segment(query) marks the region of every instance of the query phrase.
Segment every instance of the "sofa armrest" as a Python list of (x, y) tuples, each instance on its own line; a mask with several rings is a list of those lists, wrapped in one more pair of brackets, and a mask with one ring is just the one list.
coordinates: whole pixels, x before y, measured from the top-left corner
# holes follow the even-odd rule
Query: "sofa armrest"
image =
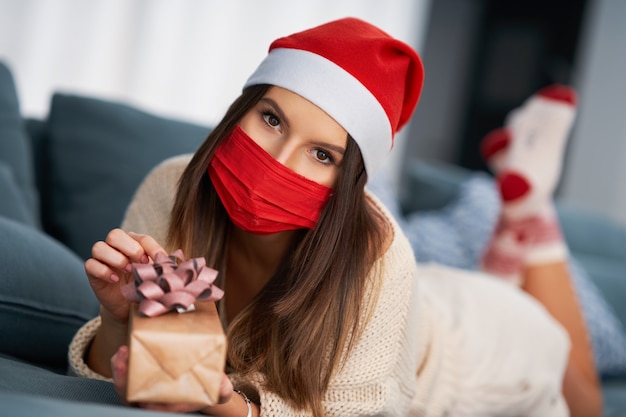
[(604, 216), (586, 211), (566, 203), (559, 202), (557, 208), (563, 232), (572, 253), (585, 269), (616, 313), (622, 324), (626, 326), (626, 305), (623, 301), (626, 297), (626, 228), (611, 219)]
[(456, 165), (440, 162), (429, 162), (417, 159), (412, 159), (407, 162), (401, 185), (400, 204), (404, 213), (410, 213), (416, 211), (436, 210), (442, 208), (453, 201), (458, 194), (461, 183), (472, 175), (472, 171), (466, 169)]

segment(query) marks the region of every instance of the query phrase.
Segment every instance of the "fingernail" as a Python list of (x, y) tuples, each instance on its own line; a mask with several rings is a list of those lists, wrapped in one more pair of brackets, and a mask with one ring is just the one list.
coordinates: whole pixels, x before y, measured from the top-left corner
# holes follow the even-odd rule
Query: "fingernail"
[(127, 272), (131, 272), (132, 270), (132, 266), (131, 264), (127, 264), (124, 269)]
[(119, 281), (119, 277), (115, 274), (113, 274), (110, 276), (110, 280), (113, 282), (117, 282)]
[(144, 254), (141, 258), (140, 262), (146, 264), (150, 261), (149, 260), (148, 256)]

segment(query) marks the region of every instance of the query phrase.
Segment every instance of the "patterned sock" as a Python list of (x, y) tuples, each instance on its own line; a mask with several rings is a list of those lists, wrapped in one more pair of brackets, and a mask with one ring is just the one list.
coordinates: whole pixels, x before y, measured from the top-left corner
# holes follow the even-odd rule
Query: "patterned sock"
[(565, 144), (575, 116), (576, 106), (576, 92), (568, 86), (552, 85), (541, 90), (529, 98), (521, 107), (510, 114), (503, 129), (487, 136), (481, 150), (489, 163), (494, 166), (502, 201), (502, 216), (482, 260), (482, 266), (485, 271), (498, 275), (517, 284), (521, 284), (521, 274), (523, 266), (564, 260), (567, 256), (567, 247), (563, 239), (552, 201), (552, 196), (560, 177)]
[(480, 153), (494, 175), (497, 175), (503, 169), (503, 165), (511, 143), (511, 134), (510, 130), (505, 123), (505, 127), (494, 129), (485, 136), (480, 145)]
[(527, 242), (522, 231), (510, 224), (501, 216), (485, 252), (483, 254), (480, 267), (484, 271), (490, 274), (498, 277), (516, 286), (520, 286), (522, 282), (522, 273), (527, 246)]

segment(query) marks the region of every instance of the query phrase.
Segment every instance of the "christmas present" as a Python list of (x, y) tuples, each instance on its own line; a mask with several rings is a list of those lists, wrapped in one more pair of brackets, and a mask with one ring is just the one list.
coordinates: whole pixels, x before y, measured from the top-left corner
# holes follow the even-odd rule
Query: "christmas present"
[(129, 359), (127, 401), (134, 402), (189, 403), (208, 406), (217, 403), (225, 365), (226, 347), (226, 338), (217, 313), (215, 302), (223, 296), (223, 291), (213, 284), (218, 272), (207, 267), (203, 258), (184, 260), (181, 251), (169, 255), (157, 256), (153, 264), (133, 264), (134, 282), (122, 288), (124, 296), (132, 302), (129, 333)]

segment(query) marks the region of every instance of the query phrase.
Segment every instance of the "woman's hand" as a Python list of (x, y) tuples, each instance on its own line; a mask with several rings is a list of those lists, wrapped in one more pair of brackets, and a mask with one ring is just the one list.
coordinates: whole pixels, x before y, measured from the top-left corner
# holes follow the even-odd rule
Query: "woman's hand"
[(133, 262), (148, 263), (155, 257), (157, 253), (166, 251), (150, 236), (128, 233), (120, 229), (113, 229), (108, 234), (105, 241), (96, 242), (92, 248), (92, 257), (85, 262), (84, 267), (92, 288), (101, 305), (101, 315), (104, 320), (113, 321), (123, 325), (127, 324), (129, 313), (129, 304), (122, 295), (120, 287), (133, 280), (131, 272)]
[[(116, 353), (111, 359), (111, 366), (114, 385), (115, 389), (124, 404), (129, 405), (126, 398), (128, 375), (128, 367), (129, 349), (126, 345), (120, 347)], [(176, 404), (154, 403), (138, 403), (137, 405), (142, 408), (158, 411), (162, 411), (178, 413), (187, 413), (199, 411), (206, 408), (206, 406), (200, 406), (192, 404)], [(223, 374), (222, 382), (220, 388), (219, 398), (218, 402), (221, 404), (229, 401), (233, 393), (233, 386), (226, 374)]]
[(86, 362), (91, 369), (104, 376), (111, 376), (110, 361), (112, 356), (127, 339), (130, 304), (123, 296), (120, 287), (133, 280), (131, 264), (135, 262), (148, 263), (160, 252), (166, 252), (151, 236), (127, 233), (120, 229), (113, 229), (108, 234), (105, 241), (96, 242), (92, 248), (92, 257), (85, 262), (84, 267), (91, 286), (100, 303), (100, 310), (101, 324), (92, 342), (86, 355)]

